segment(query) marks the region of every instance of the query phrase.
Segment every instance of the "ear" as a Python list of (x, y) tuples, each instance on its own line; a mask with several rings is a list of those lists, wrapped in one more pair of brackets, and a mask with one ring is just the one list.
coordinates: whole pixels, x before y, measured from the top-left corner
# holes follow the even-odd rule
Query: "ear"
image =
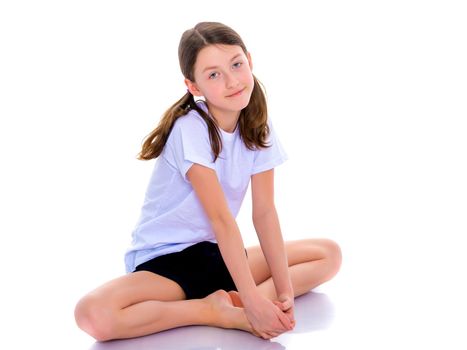
[(192, 82), (188, 79), (184, 79), (185, 84), (190, 92), (193, 96), (203, 96), (202, 92), (199, 89), (196, 83)]
[(247, 52), (247, 57), (249, 64), (251, 72), (253, 69), (253, 65), (251, 56), (250, 52)]

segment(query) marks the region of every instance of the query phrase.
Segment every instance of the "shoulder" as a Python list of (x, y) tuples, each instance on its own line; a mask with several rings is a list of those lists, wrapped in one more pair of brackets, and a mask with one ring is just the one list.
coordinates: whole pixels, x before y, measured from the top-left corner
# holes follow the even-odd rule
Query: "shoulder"
[(210, 145), (209, 130), (205, 121), (196, 110), (190, 110), (188, 113), (178, 118), (174, 123), (166, 144), (174, 148), (186, 148), (199, 149), (200, 147), (204, 148)]
[[(173, 127), (173, 131), (179, 132), (181, 131), (185, 133), (197, 133), (208, 130), (208, 127), (205, 121), (197, 111), (192, 108), (187, 114), (183, 116), (178, 118), (175, 122)], [(198, 106), (205, 110), (202, 102), (197, 102)]]

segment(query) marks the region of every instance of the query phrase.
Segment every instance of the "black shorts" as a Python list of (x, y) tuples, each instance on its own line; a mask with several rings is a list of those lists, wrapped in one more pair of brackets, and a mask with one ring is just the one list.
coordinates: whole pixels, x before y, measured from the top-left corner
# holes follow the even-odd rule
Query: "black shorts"
[(237, 290), (230, 274), (225, 264), (217, 244), (208, 241), (204, 241), (193, 245), (179, 252), (162, 255), (141, 264), (136, 267), (134, 272), (141, 271), (149, 271), (170, 279), (179, 284), (186, 294), (186, 299), (198, 299), (203, 298), (217, 290), (222, 289), (228, 291)]

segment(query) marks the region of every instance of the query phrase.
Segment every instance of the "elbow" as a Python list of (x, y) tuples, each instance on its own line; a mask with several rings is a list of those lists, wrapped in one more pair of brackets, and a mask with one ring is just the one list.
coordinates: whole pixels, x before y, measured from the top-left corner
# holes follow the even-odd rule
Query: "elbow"
[(252, 215), (252, 219), (253, 223), (257, 223), (263, 221), (267, 218), (271, 217), (271, 215), (277, 215), (277, 213), (275, 207), (276, 206), (270, 206), (272, 207), (265, 208), (261, 210), (255, 210), (254, 208)]
[(226, 233), (232, 230), (232, 228), (236, 227), (236, 222), (232, 215), (229, 215), (225, 214), (223, 215), (218, 215), (215, 217), (210, 219), (210, 222), (214, 232), (216, 236), (218, 236)]

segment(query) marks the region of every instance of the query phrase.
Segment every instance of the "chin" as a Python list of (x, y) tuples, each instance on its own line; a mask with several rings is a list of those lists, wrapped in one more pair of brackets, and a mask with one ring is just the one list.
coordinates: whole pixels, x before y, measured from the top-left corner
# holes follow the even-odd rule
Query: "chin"
[(230, 107), (232, 110), (240, 111), (247, 107), (249, 103), (249, 99), (248, 101), (242, 103), (232, 104), (231, 103)]

